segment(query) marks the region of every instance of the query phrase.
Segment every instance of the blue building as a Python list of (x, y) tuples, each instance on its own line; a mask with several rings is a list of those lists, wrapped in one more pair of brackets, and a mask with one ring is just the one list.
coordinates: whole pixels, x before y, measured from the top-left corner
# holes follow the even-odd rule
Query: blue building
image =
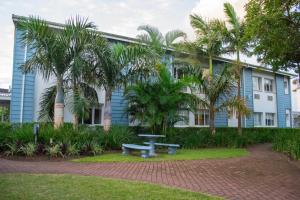
[[(292, 118), (291, 117), (291, 90), (290, 81), (292, 74), (285, 72), (274, 72), (270, 69), (245, 63), (243, 65), (241, 85), (242, 85), (242, 95), (246, 101), (249, 108), (253, 113), (250, 117), (243, 117), (243, 127), (291, 127)], [(20, 17), (13, 15), (13, 21), (15, 25), (15, 29), (13, 61), (13, 67), (10, 121), (17, 123), (33, 122), (37, 121), (40, 108), (39, 101), (44, 90), (54, 84), (54, 79), (45, 82), (39, 73), (22, 74), (20, 67), (30, 56), (31, 52), (27, 46), (22, 44), (20, 40), (21, 33), (16, 26)], [(112, 102), (112, 123), (122, 125), (130, 125), (128, 117), (124, 112), (124, 108), (126, 107), (126, 103), (123, 99), (123, 94), (122, 90), (113, 91)], [(188, 123), (179, 123), (175, 126), (180, 126), (203, 127), (208, 126), (208, 111), (201, 109), (195, 113), (189, 112), (183, 113), (189, 118)], [(100, 88), (96, 88), (100, 105), (90, 109), (90, 118), (83, 121), (88, 124), (101, 125), (103, 120), (104, 90)], [(217, 113), (215, 121), (217, 127), (237, 126), (237, 122), (236, 111), (229, 111)], [(104, 37), (110, 42), (137, 43), (136, 39), (108, 33), (101, 32)], [(214, 59), (213, 63), (215, 70), (221, 67), (228, 63), (234, 62), (231, 60), (219, 57)], [(68, 109), (65, 109), (64, 117), (66, 122), (72, 122), (72, 115)], [(170, 66), (172, 75), (176, 78), (178, 77), (178, 71), (175, 66)], [(51, 26), (59, 28), (63, 25), (50, 22)]]

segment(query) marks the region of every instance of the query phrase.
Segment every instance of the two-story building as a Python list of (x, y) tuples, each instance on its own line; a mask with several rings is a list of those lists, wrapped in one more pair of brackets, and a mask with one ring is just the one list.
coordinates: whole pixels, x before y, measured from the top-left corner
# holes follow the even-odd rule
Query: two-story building
[[(270, 69), (243, 63), (242, 78), (241, 83), (242, 87), (241, 94), (246, 100), (248, 107), (253, 112), (251, 116), (243, 118), (243, 127), (291, 127), (292, 118), (291, 115), (291, 88), (290, 81), (292, 74), (280, 71), (274, 72)], [(43, 92), (48, 87), (54, 85), (55, 80), (45, 81), (39, 73), (22, 74), (20, 67), (29, 57), (32, 52), (28, 52), (28, 48), (20, 42), (21, 31), (16, 26), (19, 20), (19, 16), (13, 16), (13, 21), (15, 25), (15, 35), (14, 46), (11, 107), (10, 118), (11, 122), (20, 123), (37, 121), (40, 108), (39, 101)], [(113, 91), (112, 102), (112, 124), (125, 125), (130, 125), (128, 117), (124, 112), (127, 103), (123, 99), (123, 94), (122, 90)], [(188, 123), (178, 123), (177, 126), (203, 127), (208, 126), (209, 113), (202, 109), (195, 113), (189, 112), (185, 113), (188, 118)], [(105, 90), (97, 89), (99, 102), (99, 106), (92, 108), (89, 119), (84, 120), (85, 123), (102, 125), (104, 98)], [(217, 127), (237, 126), (236, 112), (229, 111), (217, 113), (215, 121)], [(109, 42), (132, 43), (136, 43), (137, 39), (108, 33), (101, 32), (102, 36), (106, 38)], [(214, 69), (221, 68), (226, 64), (234, 61), (219, 57), (214, 59), (213, 63)], [(72, 122), (72, 116), (70, 111), (67, 107), (64, 112), (65, 122)], [(175, 66), (169, 64), (170, 71), (175, 78), (179, 76)], [(51, 22), (48, 23), (54, 28), (59, 28), (64, 25)], [(171, 54), (167, 59), (173, 60)]]

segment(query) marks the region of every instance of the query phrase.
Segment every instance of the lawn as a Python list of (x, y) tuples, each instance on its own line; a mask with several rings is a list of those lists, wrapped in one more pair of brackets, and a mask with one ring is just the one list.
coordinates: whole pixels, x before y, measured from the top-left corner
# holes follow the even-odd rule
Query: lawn
[(230, 148), (212, 148), (210, 149), (202, 149), (190, 150), (184, 149), (178, 150), (177, 155), (170, 155), (166, 153), (161, 153), (156, 157), (148, 158), (146, 159), (139, 157), (139, 152), (135, 152), (134, 155), (125, 156), (120, 153), (122, 152), (116, 153), (105, 153), (99, 156), (85, 157), (78, 159), (72, 160), (75, 162), (135, 162), (156, 161), (179, 160), (190, 160), (213, 159), (230, 158), (237, 157), (246, 156), (250, 153), (246, 149)]
[(18, 174), (2, 174), (0, 177), (0, 188), (1, 192), (0, 197), (1, 200), (15, 200), (19, 199), (26, 200), (53, 200), (62, 199), (66, 200), (70, 199), (74, 200), (97, 199), (113, 200), (126, 199), (131, 200), (140, 199), (167, 200), (165, 199), (175, 200), (179, 199), (192, 200), (196, 199), (205, 200), (219, 199), (220, 198), (209, 196), (204, 194), (178, 189), (157, 185), (131, 181), (119, 180), (87, 176), (63, 175), (40, 175)]

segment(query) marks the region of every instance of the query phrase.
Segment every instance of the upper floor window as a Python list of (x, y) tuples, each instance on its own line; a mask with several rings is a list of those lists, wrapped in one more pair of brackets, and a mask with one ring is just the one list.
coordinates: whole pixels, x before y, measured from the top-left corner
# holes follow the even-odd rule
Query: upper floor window
[(265, 125), (268, 126), (274, 126), (275, 124), (275, 114), (273, 113), (266, 113), (265, 116)]
[(262, 124), (262, 113), (260, 112), (255, 112), (253, 113), (254, 121), (254, 126), (261, 126)]
[(208, 110), (201, 110), (197, 111), (194, 115), (195, 119), (195, 125), (209, 125), (209, 114)]
[(285, 94), (289, 94), (289, 87), (288, 80), (285, 76), (284, 81), (284, 86)]
[(260, 91), (262, 90), (262, 78), (260, 77), (254, 77), (252, 78), (253, 80), (253, 90)]
[(273, 92), (273, 81), (274, 80), (265, 78), (264, 81), (264, 91), (267, 92)]

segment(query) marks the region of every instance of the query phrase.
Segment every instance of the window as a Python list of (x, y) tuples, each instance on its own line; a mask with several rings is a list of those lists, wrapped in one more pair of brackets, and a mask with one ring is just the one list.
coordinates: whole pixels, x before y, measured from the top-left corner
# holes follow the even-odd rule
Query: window
[(267, 100), (269, 101), (273, 101), (273, 96), (267, 96)]
[(258, 94), (254, 94), (254, 99), (260, 99), (260, 95)]
[(253, 80), (253, 90), (260, 91), (262, 90), (262, 78), (260, 77), (254, 77), (252, 78)]
[(275, 124), (275, 114), (273, 113), (266, 113), (265, 118), (265, 122), (266, 126), (274, 126)]
[(195, 125), (203, 126), (208, 125), (209, 125), (209, 111), (207, 110), (201, 110), (197, 111), (194, 115), (195, 119)]
[(90, 109), (89, 108), (89, 112), (88, 117), (82, 120), (84, 123), (85, 124), (102, 124), (102, 105), (98, 105), (100, 106), (96, 106)]
[(173, 75), (175, 79), (180, 79), (184, 78), (184, 70), (177, 67), (174, 67), (173, 70)]
[(253, 117), (254, 115), (254, 126), (261, 126), (262, 124), (262, 113), (260, 112), (254, 112)]
[(285, 94), (289, 94), (289, 87), (288, 80), (285, 76), (284, 81), (284, 86)]
[(286, 121), (286, 127), (291, 127), (291, 114), (289, 109), (286, 109), (286, 115), (285, 113)]
[(266, 79), (265, 77), (264, 82), (264, 88), (265, 92), (273, 92), (273, 80), (271, 79)]
[(179, 116), (183, 118), (183, 120), (181, 121), (179, 121), (175, 124), (181, 126), (188, 125), (189, 117), (189, 111), (187, 110), (183, 110), (179, 111)]

